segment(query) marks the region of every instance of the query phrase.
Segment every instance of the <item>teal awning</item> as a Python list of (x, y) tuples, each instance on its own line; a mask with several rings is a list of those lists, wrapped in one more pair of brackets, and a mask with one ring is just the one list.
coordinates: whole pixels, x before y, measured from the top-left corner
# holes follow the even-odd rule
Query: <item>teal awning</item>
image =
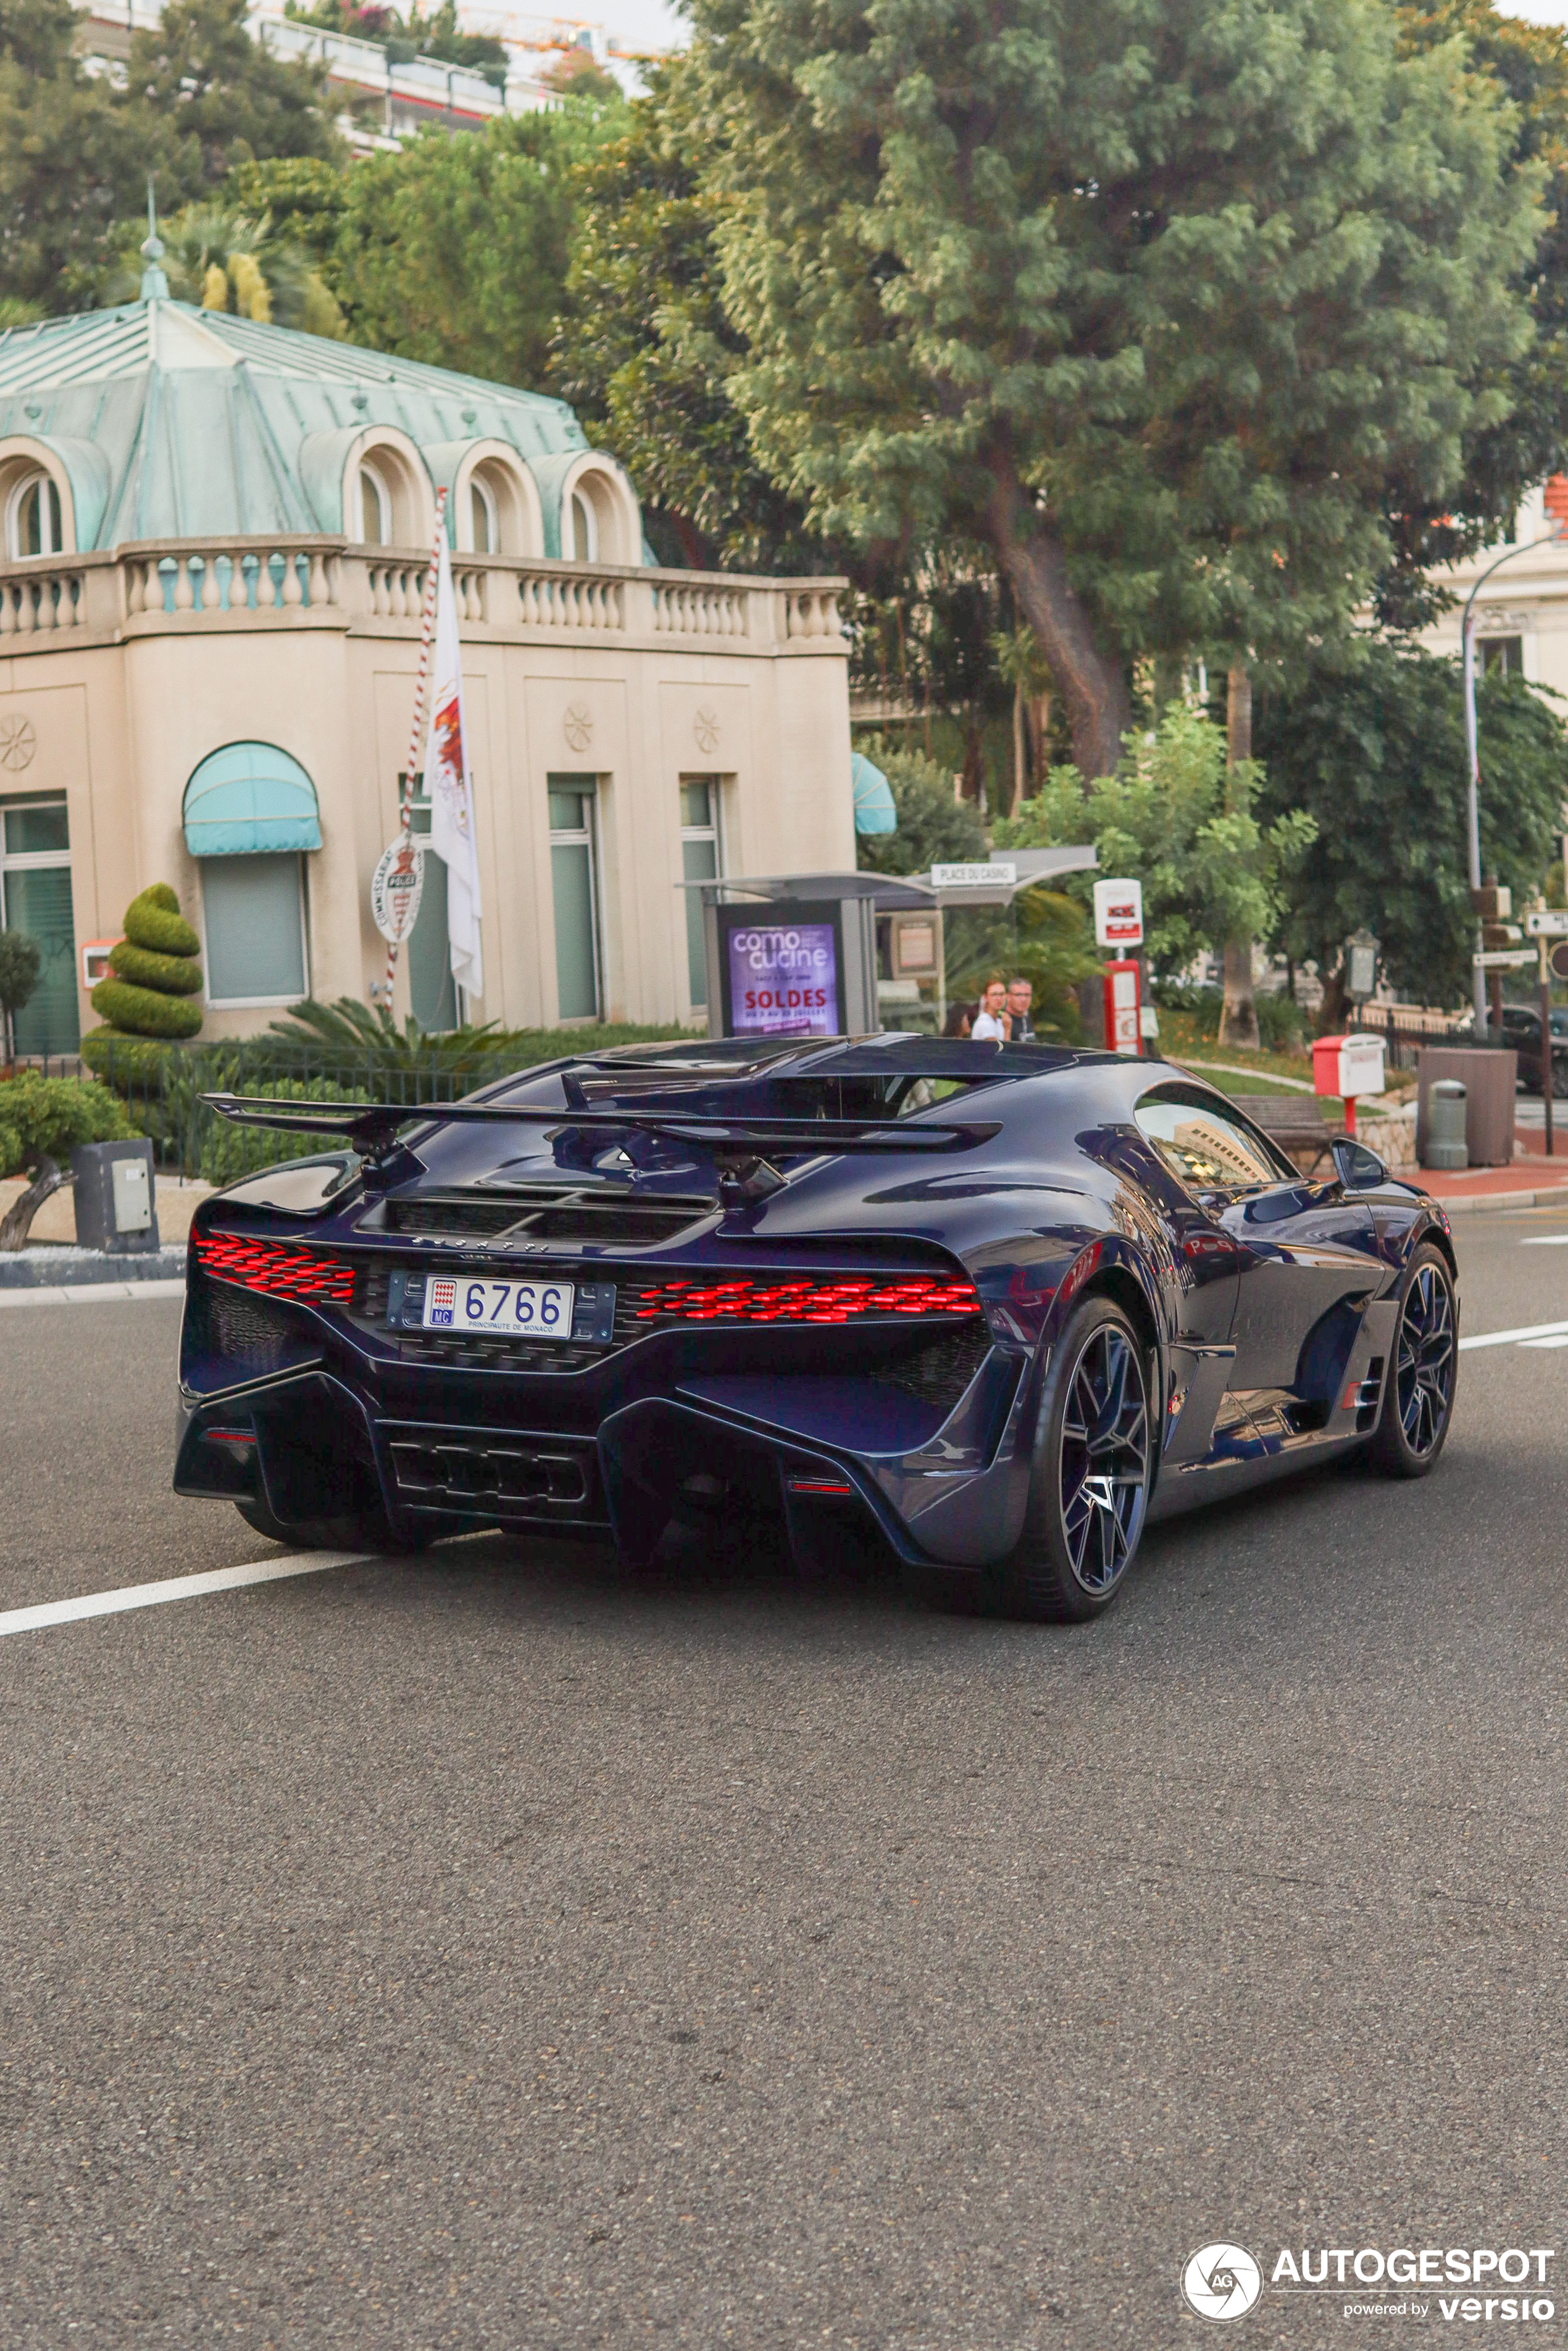
[(183, 828), (187, 849), (196, 858), (318, 851), (322, 847), (316, 792), (308, 776), (299, 763), (277, 747), (256, 742), (238, 742), (225, 747), (205, 758), (190, 777), (183, 797)]
[(857, 833), (864, 835), (887, 835), (897, 831), (896, 809), (885, 775), (859, 752), (852, 753), (852, 776), (854, 823)]

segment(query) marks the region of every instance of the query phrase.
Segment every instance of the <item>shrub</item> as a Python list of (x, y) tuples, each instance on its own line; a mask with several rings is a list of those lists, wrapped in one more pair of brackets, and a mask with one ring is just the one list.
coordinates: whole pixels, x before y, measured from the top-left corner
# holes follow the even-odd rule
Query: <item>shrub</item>
[(199, 998), (203, 984), (197, 934), (180, 914), (177, 896), (170, 885), (160, 883), (141, 893), (125, 910), (124, 936), (110, 956), (110, 975), (92, 990), (92, 1005), (115, 1031), (132, 1036), (172, 1040), (194, 1037), (204, 1019)]
[(136, 946), (127, 938), (116, 943), (108, 958), (110, 970), (131, 984), (167, 994), (183, 997), (201, 992), (202, 974), (199, 962), (191, 956), (161, 953)]
[(166, 995), (113, 977), (99, 982), (91, 992), (91, 1004), (115, 1029), (135, 1036), (172, 1039), (194, 1037), (203, 1024), (203, 1007), (186, 996)]
[(147, 1088), (155, 1090), (187, 1057), (182, 1045), (156, 1039), (133, 1036), (106, 1025), (85, 1032), (79, 1046), (81, 1060), (121, 1096)]
[[(299, 1134), (236, 1125), (220, 1118), (213, 1118), (204, 1141), (200, 1172), (204, 1179), (216, 1186), (226, 1186), (260, 1168), (309, 1155), (329, 1145)], [(271, 1099), (291, 1102), (364, 1103), (372, 1098), (362, 1090), (347, 1090), (326, 1079), (305, 1082), (286, 1080), (270, 1083), (267, 1089)]]
[(1260, 1045), (1268, 1050), (1287, 1053), (1295, 1050), (1301, 1042), (1305, 1022), (1301, 1008), (1289, 993), (1259, 993), (1256, 999)]
[(17, 930), (0, 931), (0, 1043), (8, 1058), (11, 1045), (11, 1021), (14, 1015), (25, 1008), (36, 987), (41, 967), (41, 952), (36, 941)]
[(189, 957), (198, 956), (201, 944), (194, 930), (180, 913), (178, 898), (170, 884), (157, 883), (145, 890), (127, 906), (123, 923), (126, 937), (136, 946), (171, 956)]

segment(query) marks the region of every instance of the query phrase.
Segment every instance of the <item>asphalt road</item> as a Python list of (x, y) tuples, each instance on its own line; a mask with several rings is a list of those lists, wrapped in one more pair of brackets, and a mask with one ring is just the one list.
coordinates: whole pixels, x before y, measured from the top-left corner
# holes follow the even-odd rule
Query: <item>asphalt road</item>
[[(604, 1557), (483, 1540), (0, 1639), (0, 2342), (6, 2346), (1158, 2346), (1208, 2338), (1177, 2291), (1185, 2257), (1211, 2240), (1239, 2241), (1271, 2268), (1281, 2247), (1552, 2247), (1552, 2301), (1563, 2307), (1564, 1463), (1568, 1345), (1468, 1352), (1455, 1428), (1439, 1473), (1414, 1488), (1333, 1470), (1153, 1533), (1111, 1617), (1081, 1632), (942, 1618), (910, 1602), (874, 1556), (803, 1585), (777, 1556), (696, 1557), (629, 1584)], [(175, 1305), (120, 1302), (0, 1313), (0, 1609), (252, 1560), (267, 1550), (230, 1511), (167, 1492)], [(1568, 1247), (1524, 1245), (1568, 1228), (1564, 1210), (1459, 1224), (1466, 1332), (1568, 1320)], [(1344, 2296), (1266, 2296), (1236, 2332), (1252, 2344), (1337, 2345), (1442, 2320), (1346, 2318)]]

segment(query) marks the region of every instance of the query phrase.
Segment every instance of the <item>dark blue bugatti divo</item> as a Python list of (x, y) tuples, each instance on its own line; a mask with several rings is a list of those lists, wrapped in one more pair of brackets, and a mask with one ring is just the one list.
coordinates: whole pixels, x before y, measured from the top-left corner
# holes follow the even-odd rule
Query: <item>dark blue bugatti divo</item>
[(703, 1526), (759, 1503), (780, 1511), (798, 1553), (822, 1562), (847, 1513), (876, 1528), (926, 1590), (1031, 1616), (1085, 1619), (1107, 1605), (1150, 1519), (1359, 1447), (1392, 1475), (1421, 1477), (1437, 1461), (1451, 1420), (1458, 1365), (1456, 1261), (1444, 1211), (1354, 1143), (1335, 1144), (1332, 1178), (1305, 1178), (1230, 1102), (1176, 1066), (1090, 1052), (885, 1036), (823, 1043), (689, 1042), (558, 1061), (437, 1112), (214, 1100), (238, 1120), (348, 1138), (350, 1145), (274, 1167), (203, 1202), (193, 1227), (182, 1350), (176, 1489), (232, 1499), (257, 1531), (286, 1542), (404, 1547), (474, 1527), (611, 1538), (632, 1562), (646, 1562), (671, 1523)]

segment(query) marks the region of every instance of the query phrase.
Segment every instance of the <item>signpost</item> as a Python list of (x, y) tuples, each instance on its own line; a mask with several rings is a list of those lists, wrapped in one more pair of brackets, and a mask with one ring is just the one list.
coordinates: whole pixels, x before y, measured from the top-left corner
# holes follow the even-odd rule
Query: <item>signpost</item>
[(1105, 1045), (1118, 1053), (1139, 1057), (1142, 1052), (1142, 1014), (1139, 962), (1128, 951), (1143, 945), (1144, 934), (1141, 882), (1127, 877), (1097, 881), (1093, 888), (1096, 944), (1113, 952), (1103, 968)]

